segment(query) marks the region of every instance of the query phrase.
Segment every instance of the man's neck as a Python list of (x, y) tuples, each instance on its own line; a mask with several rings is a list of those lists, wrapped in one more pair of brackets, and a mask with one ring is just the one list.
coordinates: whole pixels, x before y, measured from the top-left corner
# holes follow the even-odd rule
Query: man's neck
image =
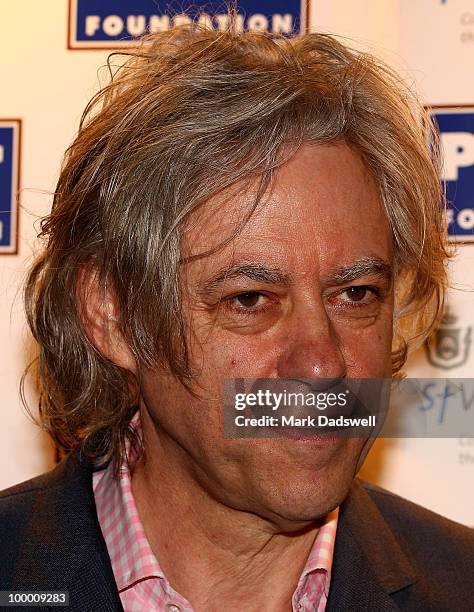
[(153, 452), (147, 452), (146, 461), (139, 461), (132, 473), (132, 487), (139, 514), (151, 547), (172, 587), (189, 601), (197, 611), (213, 612), (224, 609), (230, 611), (290, 611), (292, 597), (316, 536), (318, 524), (311, 524), (290, 534), (284, 533), (269, 521), (251, 513), (234, 509), (216, 500), (204, 490), (186, 469), (182, 461), (163, 440), (155, 439), (155, 433), (149, 437), (147, 447), (153, 448)]

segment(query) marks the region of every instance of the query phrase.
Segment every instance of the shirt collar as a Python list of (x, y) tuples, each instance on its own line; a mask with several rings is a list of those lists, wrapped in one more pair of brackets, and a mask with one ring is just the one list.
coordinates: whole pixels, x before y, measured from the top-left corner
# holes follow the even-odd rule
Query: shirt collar
[(115, 477), (110, 464), (104, 471), (95, 473), (93, 482), (98, 518), (106, 543), (119, 592), (146, 578), (154, 576), (164, 578), (164, 574), (156, 558), (151, 549), (138, 513), (131, 485), (131, 475), (127, 466), (122, 466), (118, 482)]

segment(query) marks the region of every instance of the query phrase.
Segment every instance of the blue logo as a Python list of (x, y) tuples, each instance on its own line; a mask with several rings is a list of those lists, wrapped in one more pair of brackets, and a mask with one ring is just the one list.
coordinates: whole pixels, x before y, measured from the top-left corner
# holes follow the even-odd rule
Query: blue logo
[(443, 178), (445, 182), (448, 204), (448, 231), (450, 236), (464, 242), (474, 242), (474, 107), (464, 107), (460, 108), (434, 108), (433, 113), (434, 118), (439, 127), (442, 148), (444, 155), (444, 163)]
[[(69, 49), (92, 48), (108, 48), (113, 49), (129, 45), (133, 39), (149, 32), (166, 31), (172, 26), (188, 23), (192, 20), (212, 29), (224, 30), (230, 25), (225, 2), (206, 2), (172, 3), (154, 0), (71, 0), (69, 11)], [(277, 34), (290, 35), (299, 33), (305, 18), (302, 14), (302, 3), (307, 0), (241, 0), (238, 4), (239, 8), (236, 20), (237, 31), (252, 30), (264, 30)], [(304, 9), (306, 16), (306, 3)]]
[(18, 198), (19, 182), (20, 120), (0, 120), (0, 254), (13, 254), (17, 252)]

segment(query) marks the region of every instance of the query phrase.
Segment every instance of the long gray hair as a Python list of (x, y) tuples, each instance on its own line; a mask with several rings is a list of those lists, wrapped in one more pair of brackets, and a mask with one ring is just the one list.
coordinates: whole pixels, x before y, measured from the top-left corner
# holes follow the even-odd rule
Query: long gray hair
[(62, 449), (81, 448), (87, 454), (121, 461), (137, 389), (131, 375), (102, 356), (87, 338), (77, 294), (78, 271), (92, 265), (102, 281), (112, 287), (120, 309), (120, 328), (137, 362), (154, 368), (165, 365), (184, 382), (192, 378), (181, 311), (179, 279), (182, 231), (190, 214), (221, 190), (241, 179), (261, 177), (264, 188), (272, 171), (288, 157), (288, 147), (296, 150), (303, 143), (324, 144), (342, 140), (359, 151), (375, 180), (393, 232), (397, 270), (393, 372), (399, 371), (405, 361), (408, 342), (425, 338), (440, 316), (446, 284), (445, 264), (447, 256), (437, 138), (426, 111), (397, 75), (371, 56), (352, 50), (328, 35), (312, 33), (291, 39), (260, 33), (215, 32), (191, 25), (148, 36), (132, 51), (106, 87), (93, 98), (85, 110), (77, 137), (66, 153), (51, 213), (42, 223), (43, 249), (29, 273), (25, 291), (28, 321), (39, 346), (40, 410), (42, 423)]

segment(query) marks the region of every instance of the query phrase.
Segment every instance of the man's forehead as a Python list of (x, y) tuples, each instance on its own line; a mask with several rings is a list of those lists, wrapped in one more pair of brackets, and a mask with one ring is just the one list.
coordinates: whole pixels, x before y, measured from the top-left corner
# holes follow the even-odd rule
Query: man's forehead
[(319, 147), (308, 148), (295, 155), (290, 165), (281, 168), (272, 184), (255, 206), (259, 184), (258, 180), (238, 185), (210, 200), (191, 218), (184, 235), (183, 245), (185, 258), (212, 252), (201, 260), (200, 267), (214, 275), (219, 268), (228, 268), (238, 262), (247, 262), (251, 265), (278, 269), (284, 273), (314, 274), (317, 267), (321, 267), (321, 274), (336, 274), (340, 265), (351, 266), (366, 259), (377, 258), (389, 264), (392, 256), (392, 238), (389, 224), (379, 198), (377, 189), (357, 155), (346, 147)]

